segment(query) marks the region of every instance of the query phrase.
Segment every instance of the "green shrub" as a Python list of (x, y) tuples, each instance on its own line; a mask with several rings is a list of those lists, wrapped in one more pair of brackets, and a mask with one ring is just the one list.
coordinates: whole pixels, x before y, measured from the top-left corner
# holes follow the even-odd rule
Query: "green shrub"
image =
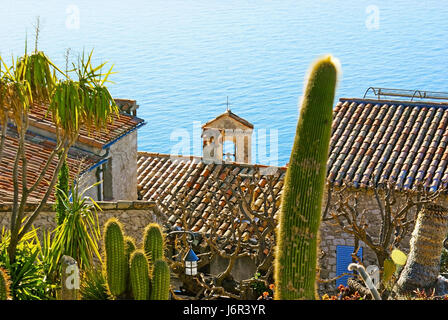
[(69, 169), (65, 159), (58, 175), (58, 179), (57, 184), (55, 188), (55, 203), (56, 219), (57, 225), (61, 225), (65, 219), (66, 213), (66, 207), (64, 203), (65, 199), (69, 193)]
[(22, 238), (17, 247), (16, 259), (14, 263), (10, 264), (7, 248), (9, 244), (10, 232), (3, 229), (0, 239), (0, 268), (4, 268), (8, 272), (10, 279), (10, 293), (13, 300), (43, 300), (54, 299), (57, 287), (57, 284), (51, 282), (46, 276), (44, 259), (41, 255), (42, 250), (41, 245), (37, 237), (36, 230), (32, 229)]
[(111, 300), (112, 298), (108, 291), (107, 284), (107, 280), (104, 274), (101, 269), (91, 268), (84, 272), (81, 280), (80, 291), (81, 300)]
[(71, 199), (66, 194), (62, 194), (61, 203), (65, 210), (66, 215), (61, 223), (54, 231), (54, 235), (51, 246), (52, 255), (54, 260), (52, 264), (53, 268), (57, 267), (62, 256), (67, 255), (76, 260), (80, 269), (86, 269), (91, 267), (95, 257), (101, 261), (101, 257), (99, 251), (100, 232), (97, 211), (101, 209), (92, 198), (84, 196), (87, 191), (98, 184), (95, 184), (79, 192), (78, 185), (73, 183)]

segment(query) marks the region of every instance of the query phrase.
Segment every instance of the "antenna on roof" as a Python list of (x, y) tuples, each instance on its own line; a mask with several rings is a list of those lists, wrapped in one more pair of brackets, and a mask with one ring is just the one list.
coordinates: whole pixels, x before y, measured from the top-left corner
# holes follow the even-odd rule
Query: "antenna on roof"
[(230, 112), (229, 103), (228, 97), (227, 95), (226, 109), (227, 112)]
[(366, 91), (364, 95), (364, 99), (366, 98), (368, 93), (371, 91), (375, 97), (379, 100), (381, 100), (381, 97), (397, 97), (410, 98), (411, 103), (416, 97), (422, 100), (448, 100), (448, 93), (442, 92), (435, 92), (419, 90), (411, 90), (395, 89), (387, 88), (369, 87)]

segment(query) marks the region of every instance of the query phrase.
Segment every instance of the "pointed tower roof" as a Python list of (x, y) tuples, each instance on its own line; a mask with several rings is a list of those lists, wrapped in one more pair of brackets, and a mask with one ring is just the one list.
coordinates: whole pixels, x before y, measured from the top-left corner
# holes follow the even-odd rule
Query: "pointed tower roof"
[(209, 128), (226, 129), (241, 128), (242, 125), (245, 128), (252, 129), (255, 127), (250, 122), (240, 117), (234, 113), (228, 108), (224, 113), (209, 121), (202, 126), (202, 128)]

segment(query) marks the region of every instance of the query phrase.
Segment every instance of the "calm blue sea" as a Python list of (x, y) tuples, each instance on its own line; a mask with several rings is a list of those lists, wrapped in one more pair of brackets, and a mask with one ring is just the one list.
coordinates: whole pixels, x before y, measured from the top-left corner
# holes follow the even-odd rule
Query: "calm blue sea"
[[(149, 123), (139, 131), (139, 150), (170, 153), (178, 142), (176, 132), (188, 133), (190, 137), (186, 152), (198, 154), (198, 150), (194, 149), (193, 134), (195, 123), (203, 123), (225, 111), (228, 96), (232, 111), (251, 122), (260, 135), (265, 130), (269, 149), (269, 132), (278, 132), (278, 164), (283, 165), (288, 161), (293, 141), (298, 114), (298, 103), (303, 87), (303, 81), (310, 63), (321, 54), (331, 53), (340, 59), (343, 73), (337, 92), (337, 97), (361, 97), (369, 86), (437, 91), (448, 91), (448, 7), (446, 1), (434, 0), (405, 1), (319, 0), (310, 1), (258, 0), (165, 0), (89, 1), (85, 0), (51, 1), (0, 0), (0, 54), (5, 57), (23, 53), (26, 33), (32, 48), (34, 33), (33, 25), (38, 15), (41, 22), (40, 46), (58, 65), (65, 66), (65, 50), (70, 47), (72, 59), (84, 50), (94, 49), (94, 56), (97, 62), (109, 61), (118, 73), (110, 78), (116, 83), (109, 87), (115, 97), (136, 99), (140, 106), (139, 115)], [(253, 157), (256, 162), (265, 162), (256, 151)]]

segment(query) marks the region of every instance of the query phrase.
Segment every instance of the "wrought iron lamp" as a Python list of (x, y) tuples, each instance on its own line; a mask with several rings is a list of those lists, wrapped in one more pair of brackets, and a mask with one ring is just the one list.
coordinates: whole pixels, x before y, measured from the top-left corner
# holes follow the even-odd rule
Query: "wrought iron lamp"
[(185, 256), (184, 255), (185, 274), (189, 276), (193, 276), (197, 274), (197, 262), (199, 259), (196, 254), (192, 248), (192, 244), (196, 241), (194, 232), (183, 230), (177, 230), (169, 233), (168, 232), (169, 237), (170, 235), (179, 234), (188, 234), (189, 237), (188, 237), (187, 241), (189, 245), (189, 250)]

